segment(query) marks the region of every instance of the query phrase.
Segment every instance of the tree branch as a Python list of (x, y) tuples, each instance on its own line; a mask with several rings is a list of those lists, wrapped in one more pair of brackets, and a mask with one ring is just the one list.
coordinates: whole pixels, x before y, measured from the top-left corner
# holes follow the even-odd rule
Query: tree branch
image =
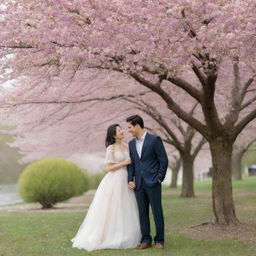
[(192, 68), (194, 72), (199, 80), (202, 86), (205, 86), (206, 85), (206, 81), (207, 81), (206, 77), (194, 63), (193, 61), (192, 63)]
[[(121, 98), (128, 97), (134, 97), (134, 95), (133, 94), (129, 94), (125, 95), (126, 94), (122, 94), (118, 95), (109, 97), (98, 97), (86, 99), (76, 100), (58, 100), (40, 101), (41, 100), (35, 101), (29, 101), (10, 103), (3, 102), (1, 106), (0, 107), (15, 107), (20, 105), (39, 104), (76, 104), (89, 102), (98, 101), (109, 101)], [(145, 93), (140, 93), (139, 96), (141, 96), (145, 95)]]
[(193, 158), (195, 158), (201, 149), (203, 145), (207, 142), (205, 138), (203, 136), (200, 141), (196, 147), (195, 148), (193, 153), (192, 154)]
[(216, 74), (212, 74), (207, 76), (207, 86), (203, 87), (204, 95), (202, 104), (202, 108), (207, 125), (209, 128), (209, 135), (214, 134), (216, 135), (216, 131), (219, 133), (223, 133), (223, 127), (218, 114), (215, 104), (214, 100), (215, 90), (215, 84), (217, 79), (217, 75)]
[(242, 100), (243, 100), (245, 96), (248, 91), (248, 89), (253, 82), (254, 80), (253, 76), (252, 78), (248, 79), (248, 80), (245, 84), (241, 93), (241, 96)]
[(10, 46), (6, 45), (8, 46), (0, 45), (0, 48), (4, 48), (15, 49), (29, 49), (36, 48), (36, 47), (29, 45), (12, 45), (14, 46), (8, 45)]
[(256, 101), (256, 96), (252, 98), (245, 103), (241, 106), (240, 111), (244, 109)]
[(166, 80), (172, 83), (181, 88), (185, 91), (197, 101), (200, 102), (202, 101), (201, 96), (201, 95), (200, 91), (191, 85), (191, 84), (184, 80), (180, 78), (174, 77), (166, 77)]
[(162, 138), (162, 140), (166, 143), (171, 145), (176, 148), (176, 146), (173, 140), (170, 140), (170, 137), (165, 137), (167, 138)]
[(248, 114), (235, 126), (234, 131), (234, 133), (235, 139), (245, 127), (248, 124), (254, 119), (256, 118), (256, 109), (252, 111)]
[(157, 86), (156, 86), (152, 83), (146, 80), (137, 74), (133, 72), (129, 74), (138, 82), (144, 86), (148, 88), (159, 95), (166, 103), (169, 109), (173, 111), (177, 116), (186, 122), (193, 127), (205, 137), (208, 135), (206, 130), (206, 126), (198, 120), (193, 117), (192, 117), (178, 106), (178, 104), (174, 102), (170, 95), (164, 91), (161, 87)]
[(167, 71), (164, 67), (159, 67), (159, 71), (158, 69), (152, 70), (146, 66), (143, 66), (143, 71), (144, 71), (153, 75), (158, 75), (159, 77), (159, 81), (158, 85), (164, 80), (166, 80), (176, 85), (184, 90), (193, 97), (196, 101), (201, 102), (201, 94), (199, 90), (194, 87), (188, 82), (178, 77), (170, 77)]
[(195, 129), (188, 125), (186, 131), (185, 141), (191, 142), (195, 134), (196, 134)]
[(173, 119), (175, 118), (171, 119), (171, 121), (178, 129), (184, 137), (186, 136), (186, 132), (182, 126), (181, 122), (179, 118), (177, 119)]
[(240, 93), (241, 81), (239, 69), (238, 61), (237, 57), (234, 61), (233, 65), (234, 83), (232, 90), (231, 97), (232, 95), (231, 104), (231, 109), (229, 113), (227, 114), (226, 119), (224, 125), (227, 129), (231, 129), (237, 121), (239, 116), (240, 107), (242, 102), (242, 94)]

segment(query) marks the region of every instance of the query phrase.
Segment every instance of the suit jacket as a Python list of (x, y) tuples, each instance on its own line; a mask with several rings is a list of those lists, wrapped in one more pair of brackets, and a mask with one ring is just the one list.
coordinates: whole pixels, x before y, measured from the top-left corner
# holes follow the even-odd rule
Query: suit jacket
[(136, 149), (136, 142), (135, 138), (129, 142), (129, 150), (132, 163), (128, 167), (128, 182), (133, 181), (135, 177), (136, 189), (140, 188), (142, 177), (148, 186), (155, 186), (158, 182), (158, 180), (163, 181), (165, 177), (168, 165), (168, 160), (166, 152), (162, 141), (160, 137), (152, 135), (147, 133), (145, 137), (144, 143), (142, 149), (141, 157), (140, 159)]

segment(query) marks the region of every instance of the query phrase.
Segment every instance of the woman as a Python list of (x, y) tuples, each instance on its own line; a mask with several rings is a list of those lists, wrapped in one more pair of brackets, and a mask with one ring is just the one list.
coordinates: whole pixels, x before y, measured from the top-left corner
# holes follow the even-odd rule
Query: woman
[(89, 251), (101, 249), (116, 249), (135, 248), (139, 244), (141, 236), (139, 221), (139, 217), (137, 204), (133, 190), (129, 190), (127, 182), (127, 165), (131, 164), (128, 148), (122, 141), (124, 137), (124, 133), (118, 124), (114, 124), (109, 127), (107, 131), (106, 142), (106, 154), (105, 163), (108, 174), (105, 175), (98, 188), (86, 216), (75, 237), (72, 239), (73, 247)]

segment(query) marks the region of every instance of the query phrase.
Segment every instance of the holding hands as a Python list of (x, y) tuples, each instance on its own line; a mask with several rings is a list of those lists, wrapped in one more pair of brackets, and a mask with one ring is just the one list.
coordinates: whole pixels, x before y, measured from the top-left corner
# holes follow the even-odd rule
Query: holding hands
[[(136, 182), (131, 181), (128, 183), (128, 187), (130, 190), (134, 190), (136, 186), (135, 183)], [(131, 160), (131, 158), (129, 158), (123, 161), (124, 165), (128, 165), (132, 163)]]
[(135, 183), (136, 182), (131, 181), (128, 183), (128, 187), (130, 190), (134, 190), (136, 186)]

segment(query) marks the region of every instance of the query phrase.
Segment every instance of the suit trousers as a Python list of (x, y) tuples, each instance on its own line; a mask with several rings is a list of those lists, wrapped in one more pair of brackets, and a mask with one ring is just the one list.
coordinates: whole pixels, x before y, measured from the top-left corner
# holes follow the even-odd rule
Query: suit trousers
[(152, 238), (150, 234), (150, 230), (149, 209), (149, 204), (151, 207), (154, 219), (156, 231), (156, 234), (154, 238), (154, 242), (164, 244), (164, 219), (161, 198), (161, 183), (157, 183), (154, 187), (149, 187), (142, 178), (140, 187), (135, 189), (135, 194), (139, 210), (140, 225), (142, 236), (141, 243), (144, 242), (151, 244), (152, 242)]

